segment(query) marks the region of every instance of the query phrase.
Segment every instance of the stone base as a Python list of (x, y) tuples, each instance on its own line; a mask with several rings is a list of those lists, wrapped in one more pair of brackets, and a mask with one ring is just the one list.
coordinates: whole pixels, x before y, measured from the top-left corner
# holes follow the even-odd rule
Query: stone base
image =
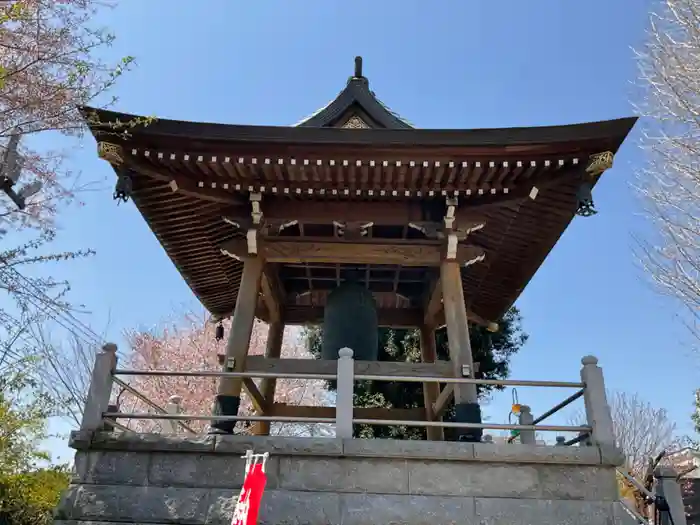
[(247, 449), (270, 453), (267, 469), (268, 480), (259, 521), (260, 525), (370, 525), (391, 523), (413, 525), (576, 525), (610, 525), (624, 523), (616, 510), (617, 490), (614, 465), (621, 458), (593, 447), (560, 447), (471, 443), (317, 438), (287, 438), (239, 435), (184, 437), (147, 434), (107, 434), (73, 433), (70, 444), (77, 449), (74, 478), (56, 513), (56, 525), (95, 525), (115, 522), (144, 524), (229, 525), (233, 506), (243, 480), (244, 454)]
[[(240, 397), (238, 396), (223, 395), (219, 394), (215, 398), (213, 413), (214, 415), (233, 416), (237, 416), (240, 404)], [(213, 420), (210, 426), (210, 433), (215, 434), (232, 434), (237, 421), (229, 421)]]

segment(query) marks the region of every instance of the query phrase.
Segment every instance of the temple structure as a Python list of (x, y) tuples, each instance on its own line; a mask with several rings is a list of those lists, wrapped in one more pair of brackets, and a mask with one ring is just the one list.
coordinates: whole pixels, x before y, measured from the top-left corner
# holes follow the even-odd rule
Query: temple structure
[[(469, 323), (498, 330), (497, 322), (518, 297), (574, 217), (595, 214), (591, 190), (613, 162), (614, 155), (636, 121), (632, 118), (562, 126), (497, 129), (415, 129), (376, 98), (358, 60), (348, 84), (332, 102), (294, 127), (197, 123), (160, 119), (130, 127), (129, 122), (148, 120), (132, 115), (85, 108), (101, 157), (112, 165), (118, 178), (114, 198), (132, 200), (195, 295), (216, 320), (233, 316), (223, 366), (228, 370), (326, 370), (340, 345), (354, 347), (357, 367), (408, 366), (414, 375), (473, 377), (475, 370), (469, 340)], [(329, 343), (326, 360), (296, 364), (278, 359), (284, 325), (319, 323), (333, 320), (338, 342)], [(353, 344), (378, 326), (419, 327), (425, 366), (396, 363), (372, 363), (371, 337)], [(280, 406), (274, 402), (275, 379), (264, 379), (260, 387), (242, 378), (223, 378), (216, 401), (217, 414), (236, 415), (242, 389), (247, 389), (258, 411), (266, 415), (320, 413), (326, 408)], [(456, 384), (440, 392), (438, 383), (425, 383), (425, 409), (418, 414), (425, 420), (436, 420), (450, 395), (455, 397), (458, 423), (481, 422), (475, 384)], [(271, 325), (266, 358), (246, 358), (255, 316)], [(434, 329), (447, 325), (451, 362), (436, 363)], [(333, 294), (349, 282), (355, 291), (332, 308)], [(480, 441), (480, 429), (464, 428), (461, 440)], [(394, 411), (389, 419), (415, 419), (415, 411)], [(219, 421), (212, 428), (225, 433), (233, 431), (233, 421)], [(127, 123), (128, 133), (115, 133), (111, 122)], [(429, 427), (429, 439), (441, 440), (442, 429)], [(269, 433), (269, 423), (259, 423), (257, 433)]]

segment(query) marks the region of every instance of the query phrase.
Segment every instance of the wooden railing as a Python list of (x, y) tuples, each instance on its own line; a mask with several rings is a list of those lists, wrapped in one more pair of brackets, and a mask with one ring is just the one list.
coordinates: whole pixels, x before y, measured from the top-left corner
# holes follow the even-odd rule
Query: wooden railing
[[(335, 423), (337, 438), (352, 438), (354, 424), (386, 425), (390, 426), (399, 425), (421, 427), (472, 428), (518, 431), (520, 443), (535, 444), (535, 432), (574, 432), (582, 436), (567, 443), (584, 439), (591, 443), (607, 446), (615, 446), (609, 407), (606, 398), (602, 371), (594, 357), (589, 356), (582, 359), (581, 382), (512, 380), (491, 380), (452, 376), (453, 369), (448, 362), (418, 364), (354, 361), (352, 349), (341, 349), (338, 361), (287, 359), (270, 359), (250, 356), (246, 372), (143, 370), (117, 369), (116, 345), (106, 344), (96, 358), (81, 428), (87, 430), (96, 430), (104, 427), (105, 420), (114, 425), (117, 420), (132, 419), (163, 420), (170, 423), (169, 428), (177, 431), (179, 427), (188, 432), (195, 432), (183, 421), (264, 421), (286, 423)], [(174, 401), (169, 408), (157, 405), (138, 392), (134, 394), (155, 409), (155, 413), (134, 413), (122, 412), (109, 406), (112, 385), (116, 382), (129, 390), (135, 390), (120, 377), (137, 375), (164, 376), (255, 378), (280, 378), (337, 381), (336, 407), (298, 407), (276, 403), (268, 414), (225, 416), (219, 415), (182, 413)], [(415, 382), (434, 382), (445, 385), (433, 408), (439, 410), (449, 399), (452, 386), (459, 383), (499, 386), (566, 388), (576, 389), (575, 393), (537, 418), (532, 417), (528, 406), (522, 407), (519, 421), (513, 424), (448, 422), (444, 421), (426, 421), (424, 409), (394, 409), (358, 408), (353, 406), (354, 382), (360, 380)], [(588, 424), (580, 426), (542, 425), (542, 421), (580, 397), (584, 398)], [(124, 427), (116, 422), (118, 428)]]

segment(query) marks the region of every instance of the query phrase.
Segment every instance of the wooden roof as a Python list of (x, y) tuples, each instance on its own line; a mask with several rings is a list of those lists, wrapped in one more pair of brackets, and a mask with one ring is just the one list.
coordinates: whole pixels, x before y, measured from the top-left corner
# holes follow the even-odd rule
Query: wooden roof
[(335, 99), (325, 106), (297, 124), (297, 126), (311, 127), (370, 128), (411, 129), (412, 127), (407, 121), (392, 111), (376, 97), (375, 93), (369, 89), (369, 81), (362, 73), (362, 57), (355, 57), (355, 74), (349, 78), (346, 86)]
[[(92, 116), (91, 130), (100, 143), (100, 156), (111, 162), (118, 174), (129, 177), (133, 189), (129, 195), (194, 293), (214, 316), (229, 316), (235, 305), (243, 264), (229, 255), (246, 240), (244, 223), (251, 217), (250, 194), (260, 194), (265, 237), (275, 269), (288, 323), (320, 320), (327, 293), (341, 281), (346, 270), (360, 271), (378, 301), (382, 325), (410, 325), (422, 318), (425, 298), (437, 274), (432, 255), (443, 244), (435, 230), (445, 213), (447, 196), (458, 198), (457, 225), (468, 238), (469, 250), (484, 250), (484, 260), (461, 270), (469, 316), (477, 320), (496, 320), (512, 305), (576, 213), (578, 187), (587, 176), (595, 184), (601, 171), (585, 170), (599, 153), (615, 153), (636, 121), (632, 118), (565, 126), (472, 130), (417, 130), (389, 120), (390, 111), (361, 98), (362, 89), (351, 80), (347, 88), (356, 98), (344, 95), (298, 127), (245, 126), (186, 122), (160, 119), (130, 129), (128, 137), (115, 133), (103, 123), (132, 121), (135, 116), (85, 108)], [(352, 247), (334, 263), (320, 256), (330, 243), (350, 243), (350, 229), (378, 255), (376, 261), (362, 265), (353, 262)], [(319, 243), (318, 258), (295, 261), (293, 243)], [(338, 128), (356, 117), (376, 128)], [(420, 258), (413, 259), (404, 246), (420, 250)]]

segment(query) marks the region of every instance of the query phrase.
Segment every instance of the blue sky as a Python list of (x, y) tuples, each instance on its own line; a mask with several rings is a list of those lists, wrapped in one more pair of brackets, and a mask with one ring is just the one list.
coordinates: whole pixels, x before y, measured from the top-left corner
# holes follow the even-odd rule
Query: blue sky
[[(105, 57), (136, 56), (137, 68), (122, 79), (116, 91), (120, 111), (175, 119), (247, 124), (290, 125), (327, 103), (341, 90), (353, 70), (353, 57), (363, 55), (365, 73), (378, 97), (419, 128), (472, 128), (563, 124), (631, 116), (636, 68), (632, 48), (642, 45), (649, 3), (600, 0), (577, 2), (362, 0), (255, 1), (209, 0), (205, 2), (120, 0), (117, 8), (102, 15), (99, 21), (109, 26), (119, 38)], [(598, 355), (610, 388), (642, 393), (645, 398), (668, 409), (683, 431), (690, 431), (691, 392), (697, 385), (698, 361), (686, 350), (684, 329), (674, 318), (673, 307), (652, 291), (632, 257), (632, 233), (644, 228), (630, 186), (635, 168), (642, 160), (635, 133), (623, 147), (594, 195), (600, 213), (593, 218), (577, 218), (518, 301), (530, 340), (513, 362), (513, 378), (577, 380), (582, 355)], [(85, 205), (62, 215), (59, 247), (95, 248), (97, 257), (65, 267), (76, 297), (94, 312), (90, 323), (116, 341), (124, 329), (155, 326), (164, 318), (198, 304), (132, 204), (118, 206), (111, 198), (114, 177), (109, 165), (97, 158), (94, 141), (88, 137), (70, 161), (89, 180), (102, 181), (103, 190), (85, 195)], [(569, 394), (561, 391), (519, 389), (519, 399), (539, 414)], [(493, 421), (504, 422), (509, 411), (510, 391), (499, 395), (485, 410)]]

